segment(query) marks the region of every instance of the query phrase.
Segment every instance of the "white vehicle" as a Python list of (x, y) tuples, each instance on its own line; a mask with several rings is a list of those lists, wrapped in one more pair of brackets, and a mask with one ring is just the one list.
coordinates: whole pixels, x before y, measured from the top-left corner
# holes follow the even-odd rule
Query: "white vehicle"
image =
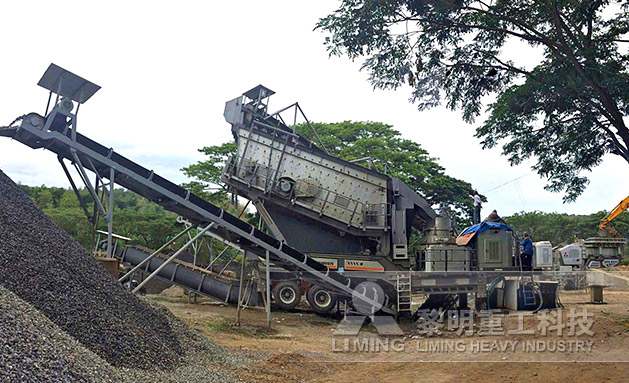
[(568, 266), (574, 269), (578, 269), (582, 268), (583, 264), (583, 250), (581, 246), (577, 243), (573, 243), (565, 246), (556, 248), (554, 249), (555, 255), (555, 261), (557, 266)]
[(534, 250), (533, 267), (537, 269), (551, 269), (553, 265), (553, 259), (552, 246), (551, 242), (547, 241), (538, 241), (533, 244)]

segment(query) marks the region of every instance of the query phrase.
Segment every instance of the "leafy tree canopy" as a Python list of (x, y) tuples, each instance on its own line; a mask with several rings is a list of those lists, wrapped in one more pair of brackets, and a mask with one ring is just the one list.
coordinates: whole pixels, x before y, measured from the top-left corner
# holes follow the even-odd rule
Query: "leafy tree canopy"
[[(320, 20), (316, 26), (327, 34), (325, 41), (331, 55), (346, 55), (352, 59), (365, 57), (364, 68), (370, 72), (370, 80), (375, 88), (394, 89), (408, 83), (412, 88), (412, 99), (421, 111), (441, 104), (443, 99), (449, 109), (461, 109), (465, 120), (472, 123), (481, 113), (487, 95), (498, 95), (489, 106), (487, 119), (476, 131), (485, 149), (500, 145), (513, 166), (532, 156), (537, 159), (534, 170), (548, 180), (547, 189), (555, 192), (564, 191), (564, 201), (572, 201), (582, 193), (589, 181), (583, 174), (599, 164), (605, 154), (612, 153), (629, 162), (629, 131), (623, 119), (629, 111), (629, 55), (619, 45), (629, 43), (626, 36), (629, 31), (629, 3), (598, 0), (507, 0), (485, 1), (463, 0), (344, 0), (336, 11)], [(539, 50), (539, 62), (529, 69), (523, 63), (506, 59), (504, 49), (512, 40), (520, 40)]]
[[(131, 238), (130, 244), (144, 246), (156, 250), (182, 230), (182, 226), (176, 223), (177, 215), (165, 210), (160, 206), (130, 191), (120, 188), (114, 190), (114, 233)], [(89, 251), (93, 251), (92, 234), (92, 224), (87, 220), (74, 192), (70, 189), (43, 186), (35, 187), (20, 185), (21, 189), (58, 225)], [(226, 246), (219, 241), (208, 241), (208, 245), (198, 246), (198, 260), (206, 265), (209, 261), (211, 248), (214, 256), (221, 253)], [(89, 205), (93, 201), (87, 190), (81, 188), (80, 193), (82, 199)], [(107, 230), (107, 224), (102, 218), (97, 228), (101, 230)], [(177, 242), (180, 247), (189, 238), (184, 236)], [(230, 256), (229, 251), (224, 257)], [(165, 252), (173, 250), (166, 248)]]
[(207, 156), (207, 159), (188, 166), (181, 169), (185, 175), (193, 179), (191, 182), (181, 185), (184, 187), (208, 201), (224, 205), (228, 199), (227, 190), (224, 185), (220, 182), (220, 177), (229, 156), (235, 154), (237, 147), (235, 142), (230, 142), (220, 145), (210, 146), (199, 149), (200, 152)]
[[(331, 155), (347, 160), (355, 160), (365, 158), (372, 158), (361, 163), (364, 166), (374, 166), (380, 171), (385, 172), (384, 164), (386, 164), (388, 173), (401, 179), (425, 198), (433, 205), (450, 206), (463, 220), (462, 224), (469, 222), (473, 209), (471, 196), (474, 191), (469, 183), (446, 175), (443, 168), (418, 144), (410, 140), (402, 138), (399, 132), (390, 125), (377, 122), (354, 122), (347, 121), (339, 123), (314, 123), (313, 126)], [(236, 147), (233, 142), (217, 146), (205, 147), (199, 150), (208, 156), (208, 159), (182, 169), (186, 175), (195, 180), (185, 186), (197, 188), (196, 192), (206, 193), (205, 197), (214, 200), (225, 197), (225, 189), (216, 191), (217, 185), (221, 185), (220, 174), (229, 155), (235, 153)], [(295, 128), (302, 135), (314, 141), (313, 132), (305, 125), (299, 125)]]
[[(598, 236), (598, 226), (600, 221), (608, 212), (600, 212), (586, 216), (582, 215), (573, 215), (554, 213), (547, 213), (536, 211), (532, 212), (523, 212), (517, 213), (512, 216), (504, 218), (507, 223), (512, 226), (517, 233), (521, 235), (525, 232), (529, 232), (534, 241), (550, 241), (555, 245), (574, 242), (575, 236), (583, 239)], [(612, 224), (618, 231), (629, 236), (629, 214), (621, 214)]]

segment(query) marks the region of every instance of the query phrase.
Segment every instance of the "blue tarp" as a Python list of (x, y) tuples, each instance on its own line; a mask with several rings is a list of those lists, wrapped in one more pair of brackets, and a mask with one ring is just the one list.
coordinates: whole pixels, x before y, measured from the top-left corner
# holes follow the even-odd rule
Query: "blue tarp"
[(466, 235), (472, 233), (480, 233), (489, 230), (494, 229), (498, 230), (513, 231), (511, 227), (503, 223), (497, 222), (485, 222), (487, 221), (477, 224), (473, 225), (465, 229), (460, 235)]
[(496, 230), (513, 231), (511, 227), (503, 223), (497, 222), (484, 222), (477, 224), (473, 225), (467, 228), (462, 232), (459, 235), (456, 240), (457, 245), (463, 246), (468, 244), (475, 236), (475, 235), (483, 232), (489, 230)]

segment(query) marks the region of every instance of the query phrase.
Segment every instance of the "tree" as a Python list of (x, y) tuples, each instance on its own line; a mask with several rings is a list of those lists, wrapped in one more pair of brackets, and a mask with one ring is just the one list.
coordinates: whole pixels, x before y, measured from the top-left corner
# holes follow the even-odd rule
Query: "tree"
[(36, 205), (41, 209), (45, 209), (52, 206), (53, 200), (53, 196), (50, 190), (46, 189), (42, 187), (37, 194), (36, 201)]
[(78, 207), (80, 206), (76, 196), (72, 191), (68, 190), (66, 191), (68, 192), (61, 194), (63, 195), (59, 198), (58, 203), (55, 207), (64, 208), (69, 208)]
[[(598, 236), (598, 225), (600, 221), (608, 212), (600, 212), (588, 215), (573, 215), (554, 213), (546, 213), (536, 211), (532, 212), (523, 212), (517, 213), (512, 216), (503, 218), (521, 236), (525, 231), (530, 233), (534, 241), (551, 241), (553, 245), (557, 245), (574, 242), (575, 236), (582, 239)], [(629, 236), (629, 214), (621, 214), (612, 224), (618, 231)]]
[(237, 152), (236, 142), (230, 142), (220, 145), (200, 148), (199, 151), (208, 157), (206, 160), (198, 162), (182, 169), (185, 175), (194, 180), (181, 186), (185, 188), (205, 199), (212, 202), (223, 202), (227, 200), (227, 189), (220, 181), (220, 177), (223, 169), (229, 157)]
[[(437, 163), (437, 159), (432, 157), (416, 142), (402, 138), (400, 132), (396, 130), (390, 125), (378, 122), (346, 122), (328, 124), (316, 123), (312, 125), (331, 155), (347, 160), (354, 160), (367, 157), (377, 161), (373, 164), (383, 172), (385, 163), (390, 174), (401, 179), (434, 206), (450, 207), (465, 223), (469, 222), (473, 212), (473, 203), (471, 197), (474, 188), (468, 183), (446, 175), (443, 168)], [(296, 130), (302, 135), (311, 140), (315, 139), (311, 130), (306, 125), (300, 125)]]
[[(622, 53), (618, 46), (629, 42), (624, 36), (629, 32), (629, 3), (600, 0), (523, 0), (519, 1), (427, 0), (344, 0), (336, 11), (320, 20), (316, 27), (329, 34), (324, 40), (331, 55), (346, 55), (352, 59), (366, 57), (363, 67), (370, 72), (370, 80), (375, 88), (395, 89), (407, 83), (412, 87), (412, 101), (416, 102), (420, 111), (439, 105), (444, 99), (449, 109), (462, 109), (464, 119), (471, 124), (480, 114), (487, 95), (498, 95), (488, 108), (489, 116), (476, 132), (485, 149), (502, 143), (503, 152), (513, 166), (532, 156), (537, 159), (533, 169), (548, 180), (547, 189), (555, 192), (564, 191), (564, 201), (573, 201), (583, 192), (589, 180), (583, 174), (599, 164), (605, 154), (612, 153), (629, 162), (629, 130), (623, 119), (629, 111), (629, 55)], [(531, 68), (505, 58), (504, 47), (518, 39), (540, 50), (538, 64)]]
[[(375, 166), (378, 170), (385, 172), (384, 165), (388, 166), (386, 172), (399, 178), (424, 197), (434, 206), (438, 205), (451, 207), (461, 220), (461, 223), (469, 223), (473, 208), (471, 197), (473, 190), (470, 184), (446, 175), (442, 166), (415, 142), (405, 139), (390, 125), (377, 122), (354, 122), (346, 121), (339, 123), (314, 123), (313, 126), (331, 155), (347, 160), (355, 160), (367, 157), (373, 159), (360, 164), (364, 166)], [(216, 192), (217, 186), (221, 185), (220, 174), (228, 156), (235, 153), (237, 146), (233, 143), (207, 147), (199, 150), (208, 155), (208, 159), (183, 169), (186, 175), (195, 179), (190, 185), (201, 188), (202, 193), (224, 193), (223, 188)], [(311, 140), (315, 140), (312, 132), (307, 125), (301, 125), (296, 127), (298, 133)]]

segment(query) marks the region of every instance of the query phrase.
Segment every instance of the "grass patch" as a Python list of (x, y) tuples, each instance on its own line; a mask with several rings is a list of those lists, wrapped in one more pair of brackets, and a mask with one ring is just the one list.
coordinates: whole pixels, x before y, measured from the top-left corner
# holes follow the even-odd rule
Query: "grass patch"
[(624, 330), (629, 330), (629, 317), (617, 316), (612, 316), (612, 318), (616, 324), (618, 324), (624, 327), (626, 329)]
[(233, 334), (251, 337), (262, 338), (268, 337), (275, 334), (277, 332), (275, 330), (264, 327), (249, 326), (249, 325), (234, 326), (232, 322), (228, 318), (224, 317), (219, 317), (214, 321), (207, 324), (207, 327), (210, 331), (217, 332)]
[(629, 317), (611, 313), (604, 311), (601, 313), (609, 317), (614, 323), (623, 327), (624, 327), (625, 331), (629, 331)]

